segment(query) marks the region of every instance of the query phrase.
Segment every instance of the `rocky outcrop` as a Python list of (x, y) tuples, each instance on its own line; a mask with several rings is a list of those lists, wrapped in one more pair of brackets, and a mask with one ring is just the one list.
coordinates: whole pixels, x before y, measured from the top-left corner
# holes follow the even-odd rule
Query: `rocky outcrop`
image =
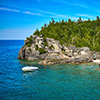
[(59, 41), (52, 39), (48, 38), (44, 39), (43, 37), (35, 35), (31, 35), (33, 36), (30, 36), (30, 38), (25, 39), (25, 45), (20, 49), (18, 59), (26, 59), (30, 61), (39, 60), (45, 60), (43, 61), (42, 61), (38, 64), (51, 64), (66, 63), (77, 63), (90, 62), (94, 59), (93, 58), (94, 53), (98, 59), (99, 58), (100, 60), (100, 54), (99, 52), (91, 51), (90, 50), (88, 47), (81, 47), (83, 48), (76, 47), (72, 45), (67, 46), (63, 45), (60, 45)]
[[(34, 60), (38, 60), (48, 58), (50, 54), (52, 54), (51, 57), (52, 58), (57, 55), (61, 52), (63, 51), (61, 49), (62, 47), (59, 42), (59, 41), (52, 39), (49, 38), (43, 39), (43, 37), (40, 37), (36, 35), (32, 35), (31, 37), (32, 39), (31, 44), (28, 39), (25, 39), (25, 44), (21, 49), (19, 52), (18, 60), (19, 59), (23, 59)], [(42, 52), (42, 54), (40, 50), (39, 52), (39, 48), (42, 48), (42, 50), (43, 52), (43, 50), (47, 52), (45, 53)], [(30, 43), (30, 46), (27, 45)]]

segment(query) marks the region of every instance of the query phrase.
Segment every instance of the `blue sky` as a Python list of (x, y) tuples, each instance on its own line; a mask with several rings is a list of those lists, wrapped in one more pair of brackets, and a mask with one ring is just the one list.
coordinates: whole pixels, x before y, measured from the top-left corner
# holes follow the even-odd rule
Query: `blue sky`
[(100, 0), (0, 0), (0, 39), (24, 39), (29, 36), (33, 34), (33, 33), (37, 28), (40, 30), (42, 25), (43, 26), (46, 22), (48, 24), (51, 20), (53, 17), (55, 21), (59, 21), (63, 19), (66, 20), (70, 19), (69, 18), (73, 20), (77, 20), (80, 17), (85, 20), (89, 19), (94, 20), (95, 20), (97, 15), (98, 16), (100, 17)]

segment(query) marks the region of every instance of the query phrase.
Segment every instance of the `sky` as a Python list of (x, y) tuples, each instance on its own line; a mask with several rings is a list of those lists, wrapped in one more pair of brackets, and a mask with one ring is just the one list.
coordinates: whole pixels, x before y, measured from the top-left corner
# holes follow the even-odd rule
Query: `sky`
[(56, 21), (61, 21), (62, 19), (66, 21), (67, 20), (70, 18), (72, 20), (77, 20), (80, 16), (83, 20), (92, 19), (90, 20), (95, 20), (97, 15), (98, 16), (100, 17), (100, 0), (0, 0), (0, 40), (23, 40), (27, 37), (28, 37), (34, 33), (34, 32), (37, 28), (40, 30), (42, 25), (43, 26), (46, 22), (47, 25), (52, 18)]

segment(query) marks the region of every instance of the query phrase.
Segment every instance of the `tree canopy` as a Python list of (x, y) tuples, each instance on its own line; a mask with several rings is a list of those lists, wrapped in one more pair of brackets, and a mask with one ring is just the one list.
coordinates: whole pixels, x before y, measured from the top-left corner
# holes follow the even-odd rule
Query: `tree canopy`
[(70, 19), (68, 19), (68, 22), (63, 20), (58, 22), (54, 22), (56, 21), (52, 18), (52, 21), (48, 24), (50, 25), (44, 24), (44, 26), (42, 26), (40, 32), (37, 28), (36, 31), (32, 34), (36, 35), (41, 36), (39, 35), (43, 35), (44, 38), (49, 37), (47, 38), (52, 38), (56, 40), (59, 40), (62, 46), (64, 43), (64, 45), (68, 45), (70, 44), (74, 45), (78, 47), (82, 47), (86, 46), (90, 48), (91, 50), (96, 51), (100, 51), (100, 18), (97, 16), (96, 20), (92, 20), (88, 19), (87, 21), (85, 20), (84, 22), (81, 18), (81, 16), (77, 21), (73, 21)]

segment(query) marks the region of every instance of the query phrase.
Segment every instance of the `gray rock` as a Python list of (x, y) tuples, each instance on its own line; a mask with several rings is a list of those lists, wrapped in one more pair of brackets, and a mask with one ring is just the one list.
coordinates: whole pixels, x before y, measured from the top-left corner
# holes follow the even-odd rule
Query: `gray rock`
[(76, 46), (70, 45), (69, 44), (69, 48), (68, 46), (69, 50), (71, 50), (73, 53), (76, 49)]
[(58, 59), (59, 57), (58, 58), (58, 53), (49, 53), (46, 57), (46, 59)]
[(85, 51), (86, 52), (91, 50), (87, 47), (83, 47), (82, 46), (81, 51)]
[(24, 41), (25, 45), (26, 44), (30, 41), (26, 39)]
[(48, 53), (44, 54), (41, 54), (39, 57), (39, 59), (44, 60), (46, 58), (47, 54)]
[(65, 53), (66, 56), (71, 57), (73, 56), (73, 53), (71, 52), (67, 53)]
[[(75, 63), (90, 62), (92, 61), (92, 58), (90, 58), (94, 55), (92, 54), (96, 54), (98, 60), (98, 57), (100, 60), (100, 54), (99, 52), (91, 51), (90, 50), (88, 47), (77, 48), (76, 46), (70, 45), (68, 47), (63, 45), (64, 46), (61, 46), (59, 41), (53, 39), (47, 38), (44, 40), (43, 37), (40, 37), (36, 35), (33, 35), (31, 36), (32, 38), (33, 39), (30, 47), (25, 46), (25, 45), (20, 49), (18, 57), (20, 59), (27, 59), (32, 61), (35, 60), (39, 60), (43, 59), (44, 61), (44, 59), (53, 60), (54, 58), (54, 62), (52, 61), (53, 62), (49, 62), (49, 64), (67, 63)], [(37, 44), (39, 48), (43, 48), (45, 51), (49, 51), (47, 53), (41, 54), (40, 53), (38, 50), (35, 50), (36, 46)], [(28, 44), (29, 40), (25, 39), (25, 44)], [(48, 44), (48, 46), (46, 46), (44, 45), (45, 41), (46, 40)], [(52, 45), (55, 47), (51, 49), (48, 47), (50, 46)], [(44, 63), (42, 62), (41, 62), (42, 64)]]
[(25, 59), (25, 47), (21, 48), (19, 52), (18, 59)]
[(31, 56), (28, 56), (28, 61), (39, 60), (37, 57), (33, 56), (29, 55)]

